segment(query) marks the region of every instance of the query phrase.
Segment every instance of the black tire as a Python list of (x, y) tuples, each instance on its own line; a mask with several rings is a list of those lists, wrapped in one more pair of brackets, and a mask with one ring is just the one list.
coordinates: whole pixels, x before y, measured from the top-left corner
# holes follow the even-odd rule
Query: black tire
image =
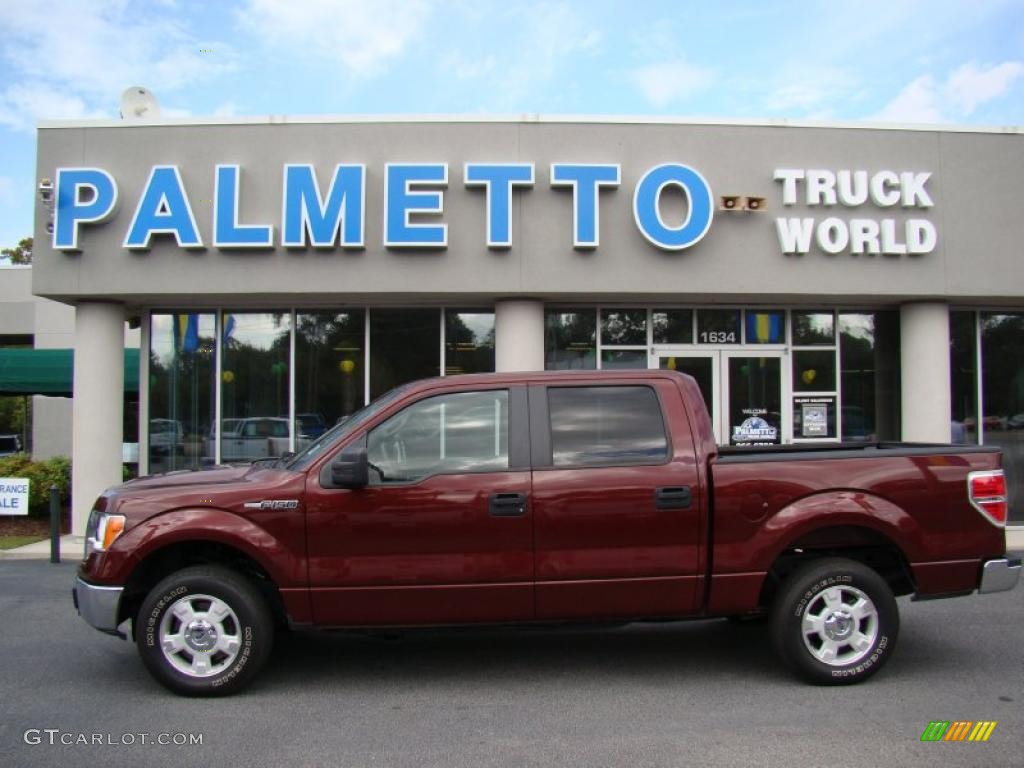
[[(204, 565), (186, 568), (165, 578), (150, 591), (142, 603), (137, 617), (135, 631), (138, 650), (146, 668), (157, 681), (175, 693), (190, 696), (221, 696), (237, 692), (250, 682), (266, 662), (273, 643), (273, 622), (265, 601), (257, 589), (244, 577), (226, 568)], [(186, 624), (181, 615), (192, 618)]]
[[(839, 558), (827, 558), (809, 562), (795, 571), (786, 579), (773, 605), (771, 630), (776, 651), (783, 660), (802, 677), (811, 683), (837, 685), (857, 683), (876, 673), (890, 657), (896, 645), (899, 627), (898, 608), (890, 586), (875, 571), (855, 561)], [(804, 629), (805, 617), (809, 621), (806, 633)]]

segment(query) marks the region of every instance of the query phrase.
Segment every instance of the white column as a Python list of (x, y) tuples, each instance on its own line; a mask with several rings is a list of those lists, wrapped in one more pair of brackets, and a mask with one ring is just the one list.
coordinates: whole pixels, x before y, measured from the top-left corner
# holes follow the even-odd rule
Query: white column
[(939, 302), (905, 304), (900, 309), (902, 439), (907, 441), (948, 443), (951, 438), (950, 349), (949, 344), (949, 308), (947, 304)]
[(76, 305), (75, 324), (74, 384), (72, 455), (72, 532), (76, 535), (83, 535), (90, 510), (95, 500), (105, 489), (122, 481), (122, 441), (124, 373), (123, 369), (124, 313), (121, 304), (87, 302)]
[(544, 369), (544, 305), (542, 301), (526, 299), (498, 300), (495, 305), (495, 368), (497, 372), (536, 371)]

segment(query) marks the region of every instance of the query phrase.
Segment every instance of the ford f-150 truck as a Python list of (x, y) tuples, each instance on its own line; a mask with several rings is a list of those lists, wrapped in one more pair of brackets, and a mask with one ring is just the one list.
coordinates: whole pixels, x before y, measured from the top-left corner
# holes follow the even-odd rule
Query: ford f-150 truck
[(111, 634), (132, 634), (147, 670), (170, 690), (194, 696), (235, 692), (253, 678), (267, 658), (275, 632), (286, 627), (365, 628), (536, 622), (665, 620), (698, 617), (766, 617), (777, 652), (797, 673), (811, 682), (844, 684), (863, 680), (877, 671), (893, 653), (900, 624), (895, 595), (936, 598), (1013, 589), (1020, 577), (1020, 559), (1005, 553), (1006, 488), (999, 452), (982, 447), (905, 444), (835, 444), (804, 447), (720, 449), (698, 387), (689, 376), (667, 370), (495, 374), (456, 376), (420, 381), (393, 390), (326, 433), (296, 456), (253, 464), (147, 476), (108, 490), (97, 500), (88, 523), (86, 552), (72, 592), (78, 611), (93, 626)]

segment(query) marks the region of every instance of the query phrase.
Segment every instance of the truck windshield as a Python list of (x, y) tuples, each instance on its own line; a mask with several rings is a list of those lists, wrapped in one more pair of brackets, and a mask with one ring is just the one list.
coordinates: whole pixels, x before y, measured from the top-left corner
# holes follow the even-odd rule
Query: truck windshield
[(345, 418), (289, 460), (284, 469), (303, 471), (338, 442), (350, 434), (396, 399), (407, 389), (409, 385), (402, 385), (391, 390), (372, 402)]

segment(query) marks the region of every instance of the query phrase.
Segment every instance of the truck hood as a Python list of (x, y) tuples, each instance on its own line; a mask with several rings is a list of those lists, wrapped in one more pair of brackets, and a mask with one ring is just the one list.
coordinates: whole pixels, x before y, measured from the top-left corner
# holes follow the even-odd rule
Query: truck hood
[(218, 508), (246, 516), (253, 508), (245, 505), (269, 501), (302, 501), (305, 479), (303, 473), (259, 466), (227, 466), (191, 471), (178, 471), (138, 478), (108, 490), (100, 500), (107, 512), (126, 515), (128, 528), (157, 514), (185, 508)]

